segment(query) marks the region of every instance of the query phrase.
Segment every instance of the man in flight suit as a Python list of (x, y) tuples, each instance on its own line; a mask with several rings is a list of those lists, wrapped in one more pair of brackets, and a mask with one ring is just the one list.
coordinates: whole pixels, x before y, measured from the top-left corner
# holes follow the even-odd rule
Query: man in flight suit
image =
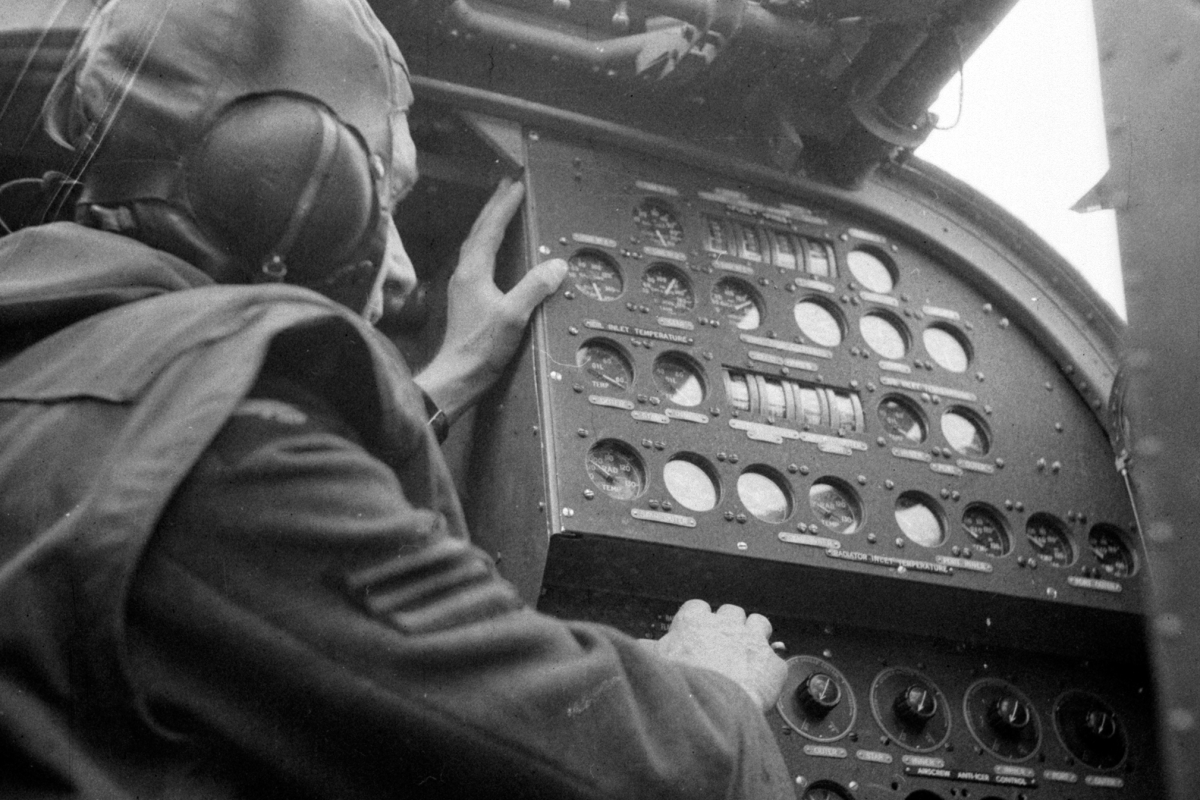
[(520, 183), (502, 183), (466, 238), (451, 284), (448, 331), (443, 349), (416, 378), (372, 324), (381, 314), (384, 281), (411, 290), (416, 280), (390, 215), (418, 177), (406, 116), (412, 97), (401, 55), (364, 0), (113, 0), (99, 12), (46, 102), (48, 129), (87, 166), (76, 222), (31, 227), (0, 240), (0, 765), (0, 794), (7, 798), (439, 797), (728, 798), (792, 797), (794, 793), (764, 716), (780, 692), (785, 669), (769, 646), (770, 622), (738, 608), (688, 601), (661, 641), (640, 643), (603, 626), (557, 621), (525, 607), (470, 540), (428, 417), (454, 417), (486, 391), (513, 353), (533, 308), (564, 279), (561, 260), (538, 265), (506, 295), (491, 281), (496, 251), (523, 194)]

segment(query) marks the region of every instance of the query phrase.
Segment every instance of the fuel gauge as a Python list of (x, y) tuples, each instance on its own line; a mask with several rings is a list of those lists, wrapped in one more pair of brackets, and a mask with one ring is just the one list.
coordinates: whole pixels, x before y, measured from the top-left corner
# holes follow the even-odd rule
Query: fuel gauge
[(646, 470), (636, 451), (630, 446), (616, 439), (605, 439), (595, 444), (588, 452), (586, 466), (587, 472), (593, 484), (606, 494), (616, 500), (631, 500), (641, 495), (646, 487)]
[(1075, 559), (1075, 552), (1064, 524), (1051, 514), (1037, 513), (1030, 518), (1026, 526), (1026, 533), (1032, 547), (1040, 560), (1054, 567), (1068, 567)]
[(595, 339), (585, 342), (576, 352), (576, 365), (581, 368), (590, 380), (594, 389), (628, 391), (633, 379), (633, 369), (629, 359), (618, 345), (605, 339)]
[(741, 330), (754, 330), (762, 324), (762, 304), (753, 288), (744, 281), (734, 278), (724, 278), (715, 284), (711, 296), (712, 304)]

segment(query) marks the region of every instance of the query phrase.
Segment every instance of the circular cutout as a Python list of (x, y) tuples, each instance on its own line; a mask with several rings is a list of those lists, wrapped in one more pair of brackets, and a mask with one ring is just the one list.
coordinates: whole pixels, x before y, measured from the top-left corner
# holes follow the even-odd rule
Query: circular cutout
[(711, 301), (714, 307), (735, 325), (740, 330), (754, 330), (762, 324), (763, 306), (756, 291), (745, 281), (735, 278), (723, 278), (714, 285), (711, 295)]
[(909, 347), (909, 338), (907, 329), (899, 319), (885, 312), (873, 311), (862, 316), (859, 321), (859, 328), (864, 341), (877, 353), (887, 360), (897, 360), (905, 357)]
[(889, 256), (874, 248), (865, 247), (850, 251), (847, 255), (847, 265), (852, 276), (868, 291), (880, 294), (890, 293), (896, 285), (897, 275), (895, 266)]
[(606, 439), (596, 443), (588, 452), (586, 468), (591, 481), (607, 495), (617, 500), (631, 500), (641, 495), (646, 489), (646, 474), (644, 465), (638, 453), (628, 444), (616, 439)]
[(899, 395), (889, 395), (882, 399), (877, 409), (877, 414), (887, 436), (896, 441), (911, 444), (920, 444), (926, 440), (928, 432), (924, 416), (916, 404), (907, 398)]
[(1121, 765), (1125, 760), (1128, 750), (1125, 727), (1111, 706), (1098, 696), (1079, 690), (1070, 690), (1059, 698), (1055, 705), (1053, 715), (1055, 730), (1064, 747), (1080, 762), (1094, 769), (1112, 769)]
[(965, 336), (957, 330), (947, 325), (935, 324), (925, 328), (922, 338), (926, 351), (937, 364), (949, 371), (959, 373), (965, 372), (969, 365), (971, 357), (971, 351), (969, 343)]
[(838, 310), (825, 300), (813, 297), (801, 300), (794, 306), (794, 318), (801, 332), (814, 343), (826, 347), (835, 347), (841, 343), (845, 335), (845, 328)]
[(863, 519), (863, 508), (857, 494), (849, 484), (839, 479), (831, 477), (824, 477), (815, 482), (809, 489), (809, 504), (812, 511), (822, 525), (838, 534), (852, 534), (861, 527)]
[(664, 484), (671, 495), (679, 504), (691, 510), (700, 512), (712, 510), (719, 503), (720, 495), (718, 480), (715, 472), (710, 463), (701, 456), (691, 453), (682, 453), (673, 457), (663, 467)]
[(686, 355), (676, 352), (668, 352), (658, 357), (653, 366), (652, 372), (655, 385), (668, 401), (680, 406), (691, 407), (699, 405), (706, 397), (706, 386), (701, 367)]
[(628, 390), (633, 381), (633, 368), (629, 358), (620, 346), (606, 339), (593, 339), (584, 343), (576, 352), (576, 365), (581, 368), (588, 377), (593, 388), (597, 390)]
[(1101, 523), (1094, 526), (1089, 532), (1088, 541), (1092, 551), (1104, 572), (1113, 577), (1124, 578), (1135, 574), (1137, 567), (1136, 556), (1128, 545), (1124, 536), (1120, 529), (1112, 525)]
[(961, 454), (974, 457), (983, 457), (990, 451), (991, 445), (990, 431), (986, 423), (979, 415), (970, 409), (960, 406), (953, 406), (943, 413), (940, 424), (943, 435), (952, 448)]
[(1003, 516), (995, 509), (983, 503), (973, 503), (964, 510), (962, 521), (963, 528), (971, 539), (983, 552), (993, 557), (1003, 557), (1011, 551), (1011, 540)]
[(844, 789), (839, 785), (831, 781), (825, 780), (821, 780), (814, 783), (805, 790), (801, 800), (853, 800), (853, 797)]
[(912, 669), (894, 667), (883, 670), (873, 681), (870, 691), (871, 708), (877, 722), (884, 731), (899, 746), (914, 752), (929, 752), (941, 746), (949, 737), (951, 722), (948, 702), (939, 688), (924, 675)]
[(651, 296), (659, 311), (673, 315), (685, 314), (694, 308), (695, 300), (690, 281), (682, 271), (673, 265), (662, 263), (649, 265), (644, 273), (642, 279), (642, 291)]
[(664, 201), (654, 198), (646, 198), (633, 211), (634, 221), (639, 230), (649, 235), (656, 244), (662, 247), (673, 247), (683, 239), (683, 229), (674, 210)]
[(771, 523), (779, 523), (785, 521), (793, 512), (793, 501), (790, 489), (785, 479), (771, 468), (763, 466), (753, 466), (746, 469), (739, 477), (737, 483), (738, 495), (744, 506), (758, 519)]
[(584, 295), (593, 299), (604, 302), (615, 300), (623, 294), (624, 286), (621, 269), (613, 258), (598, 250), (580, 250), (568, 259), (568, 273), (576, 289)]
[(850, 683), (832, 664), (816, 656), (800, 655), (787, 659), (787, 675), (776, 706), (784, 720), (791, 728), (806, 738), (821, 742), (830, 742), (843, 738), (851, 731), (857, 716), (857, 702)]
[(1026, 525), (1026, 535), (1038, 558), (1053, 567), (1066, 567), (1075, 561), (1075, 550), (1065, 525), (1062, 521), (1050, 514), (1041, 512), (1031, 516)]
[(939, 507), (930, 497), (916, 491), (907, 491), (898, 497), (895, 506), (895, 518), (900, 529), (908, 539), (923, 547), (935, 547), (943, 543), (945, 536), (945, 525), (942, 513)]
[(993, 678), (983, 678), (971, 685), (964, 696), (963, 709), (968, 728), (978, 743), (991, 754), (1003, 759), (1016, 762), (1025, 761), (1035, 754), (1041, 742), (1041, 724), (1033, 704), (1025, 694), (1008, 682)]

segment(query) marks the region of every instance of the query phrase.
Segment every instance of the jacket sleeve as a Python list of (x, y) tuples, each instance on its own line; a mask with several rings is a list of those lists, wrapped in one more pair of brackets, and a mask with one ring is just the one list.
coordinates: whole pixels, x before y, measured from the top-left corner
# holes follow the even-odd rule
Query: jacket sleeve
[(127, 645), (131, 676), (156, 727), (194, 750), (208, 771), (232, 770), (283, 793), (335, 797), (774, 798), (795, 796), (764, 717), (739, 687), (719, 674), (664, 661), (619, 632), (601, 626), (558, 621), (523, 607), (483, 553), (448, 533), (443, 515), (410, 503), (392, 471), (356, 443), (352, 432), (313, 408), (267, 400), (247, 400), (175, 495), (135, 578), (128, 614)]

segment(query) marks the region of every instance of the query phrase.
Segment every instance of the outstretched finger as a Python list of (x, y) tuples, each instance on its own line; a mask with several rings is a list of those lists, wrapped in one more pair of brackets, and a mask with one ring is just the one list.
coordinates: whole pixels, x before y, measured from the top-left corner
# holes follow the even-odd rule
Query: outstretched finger
[(674, 616), (673, 622), (677, 620), (701, 617), (706, 616), (712, 613), (711, 607), (706, 601), (699, 599), (691, 599), (682, 604)]
[(745, 621), (746, 617), (744, 609), (739, 606), (731, 604), (724, 604), (717, 610), (716, 615), (731, 621), (740, 623)]
[(494, 259), (509, 224), (515, 215), (524, 197), (524, 184), (505, 179), (493, 194), (478, 215), (461, 248), (460, 266), (465, 269), (491, 272), (494, 267)]
[(540, 263), (530, 270), (506, 295), (506, 302), (510, 304), (515, 318), (526, 320), (543, 300), (557, 290), (568, 273), (568, 265), (565, 260), (558, 258)]
[(768, 640), (773, 631), (773, 626), (769, 619), (762, 615), (757, 613), (753, 613), (746, 617), (746, 628), (761, 635), (764, 640)]

